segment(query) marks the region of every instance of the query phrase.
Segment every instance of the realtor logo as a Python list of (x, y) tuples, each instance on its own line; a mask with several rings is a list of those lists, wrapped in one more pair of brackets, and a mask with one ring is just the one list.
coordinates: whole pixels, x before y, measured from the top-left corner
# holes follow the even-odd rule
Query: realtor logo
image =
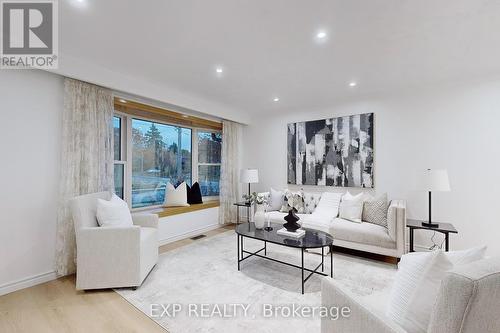
[(2, 38), (0, 56), (0, 68), (32, 68), (53, 69), (57, 68), (58, 60), (57, 54), (58, 48), (57, 4), (56, 0), (35, 1), (15, 1), (1, 0), (0, 3), (2, 23), (1, 26), (1, 34)]

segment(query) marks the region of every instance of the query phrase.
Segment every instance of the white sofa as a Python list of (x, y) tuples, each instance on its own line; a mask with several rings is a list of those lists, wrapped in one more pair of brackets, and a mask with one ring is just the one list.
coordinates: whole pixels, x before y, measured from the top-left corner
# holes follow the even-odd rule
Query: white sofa
[[(333, 216), (338, 210), (332, 209), (332, 213), (326, 213), (325, 209), (320, 212), (316, 209), (310, 214), (296, 214), (301, 219), (297, 222), (303, 226), (301, 227), (319, 230), (329, 233), (333, 236), (335, 246), (379, 254), (399, 258), (405, 253), (406, 206), (404, 200), (391, 200), (387, 214), (388, 228), (367, 222), (357, 223), (342, 219), (337, 216)], [(285, 223), (284, 218), (288, 213), (277, 211), (272, 211), (267, 213), (272, 222), (281, 223)]]
[(112, 195), (108, 192), (101, 192), (80, 196), (73, 199), (70, 204), (75, 227), (77, 250), (77, 272), (76, 289), (81, 290), (140, 286), (158, 260), (158, 216), (154, 214), (132, 214), (134, 226), (128, 227), (99, 227), (96, 219), (97, 198), (109, 200)]
[[(434, 304), (429, 304), (433, 308), (427, 333), (496, 333), (500, 332), (500, 266), (500, 257), (480, 260), (466, 265), (459, 266), (447, 274), (445, 278), (441, 283), (439, 293)], [(360, 297), (355, 295), (332, 279), (323, 279), (322, 284), (322, 305), (328, 307), (348, 307), (350, 311), (350, 317), (339, 317), (336, 321), (329, 318), (321, 318), (321, 333), (339, 332), (372, 333), (407, 333), (404, 329), (385, 315), (385, 309), (383, 305), (376, 308), (368, 306)]]

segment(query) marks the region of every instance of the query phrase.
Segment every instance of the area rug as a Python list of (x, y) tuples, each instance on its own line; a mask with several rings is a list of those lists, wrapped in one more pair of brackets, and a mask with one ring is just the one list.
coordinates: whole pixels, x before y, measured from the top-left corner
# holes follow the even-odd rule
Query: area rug
[[(212, 237), (202, 239), (193, 243), (162, 254), (157, 265), (138, 290), (124, 289), (116, 289), (120, 295), (171, 333), (196, 332), (320, 332), (320, 317), (316, 315), (312, 316), (297, 316), (293, 312), (293, 306), (316, 307), (321, 306), (321, 276), (314, 275), (306, 282), (304, 295), (301, 294), (301, 273), (298, 269), (253, 256), (241, 263), (241, 271), (237, 270), (237, 239), (234, 231), (229, 231)], [(386, 302), (396, 270), (395, 265), (334, 253), (334, 278), (374, 307)], [(268, 256), (300, 265), (300, 250), (272, 244), (267, 245)], [(321, 255), (313, 253), (305, 253), (306, 267), (313, 268), (321, 261)], [(262, 242), (245, 238), (245, 249), (256, 250), (262, 247)], [(329, 258), (325, 258), (325, 272), (329, 272)]]

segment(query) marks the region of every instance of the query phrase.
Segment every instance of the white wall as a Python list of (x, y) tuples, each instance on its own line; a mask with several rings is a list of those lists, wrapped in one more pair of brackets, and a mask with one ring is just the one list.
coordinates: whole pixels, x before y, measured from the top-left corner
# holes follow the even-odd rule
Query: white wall
[[(427, 214), (427, 194), (414, 191), (416, 171), (428, 168), (448, 168), (452, 192), (434, 193), (433, 198), (433, 220), (453, 222), (460, 234), (451, 236), (451, 249), (460, 249), (482, 244), (488, 244), (490, 255), (500, 255), (500, 219), (496, 211), (500, 196), (500, 80), (496, 82), (449, 86), (435, 86), (424, 91), (404, 92), (388, 96), (337, 105), (325, 110), (312, 111), (307, 109), (302, 113), (288, 114), (271, 117), (261, 117), (245, 129), (244, 140), (245, 151), (243, 167), (254, 167), (259, 169), (260, 184), (254, 184), (253, 189), (264, 190), (272, 186), (278, 188), (286, 188), (286, 123), (370, 112), (375, 112), (375, 189), (377, 193), (387, 192), (390, 198), (407, 199), (409, 218), (425, 218)], [(416, 243), (427, 245), (432, 234), (424, 231), (417, 234)], [(342, 189), (310, 187), (304, 189), (337, 191)]]
[(63, 77), (41, 71), (23, 70), (2, 70), (0, 74), (0, 150), (1, 154), (0, 191), (0, 294), (38, 282), (52, 279), (55, 275), (53, 271), (56, 218), (56, 205), (59, 171), (60, 132), (63, 103)]

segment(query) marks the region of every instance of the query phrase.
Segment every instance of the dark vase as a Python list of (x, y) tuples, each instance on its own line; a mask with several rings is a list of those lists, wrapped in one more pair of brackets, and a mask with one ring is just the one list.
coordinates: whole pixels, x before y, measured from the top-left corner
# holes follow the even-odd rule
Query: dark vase
[(284, 220), (288, 222), (283, 225), (285, 227), (287, 231), (294, 232), (301, 227), (300, 226), (297, 222), (297, 221), (301, 219), (295, 214), (295, 210), (294, 209), (290, 209), (288, 215), (284, 217)]

